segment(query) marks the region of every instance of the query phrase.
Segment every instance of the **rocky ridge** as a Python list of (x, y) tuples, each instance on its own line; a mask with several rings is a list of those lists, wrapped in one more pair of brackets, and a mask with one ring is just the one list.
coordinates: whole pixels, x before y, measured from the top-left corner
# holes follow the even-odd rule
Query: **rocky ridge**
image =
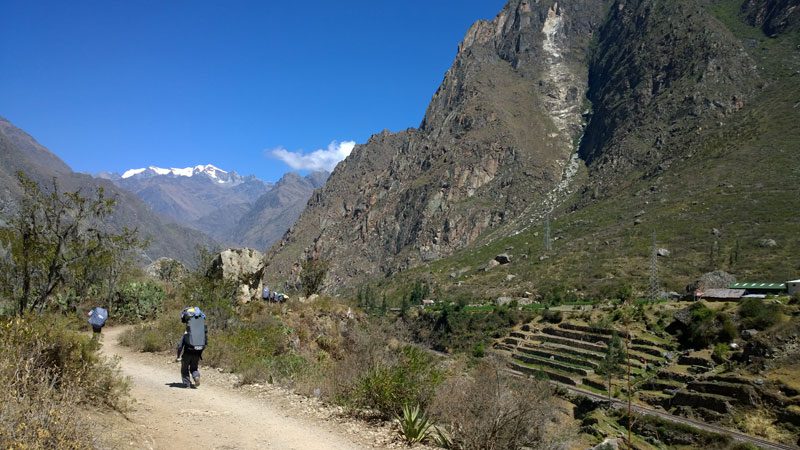
[(599, 28), (607, 2), (533, 2), (518, 0), (509, 2), (495, 19), (475, 23), (459, 46), (455, 61), (432, 99), (419, 129), (410, 129), (397, 133), (381, 132), (355, 148), (349, 157), (338, 165), (325, 187), (313, 196), (300, 219), (268, 257), (267, 276), (278, 280), (292, 276), (294, 261), (318, 256), (331, 260), (331, 282), (381, 273), (388, 274), (447, 255), (476, 241), (483, 233), (520, 215), (533, 204), (543, 205), (548, 194), (564, 179), (584, 125), (582, 110), (588, 82), (587, 57), (592, 34)]
[(511, 0), (493, 20), (479, 20), (467, 31), (452, 65), (432, 99), (419, 128), (375, 134), (336, 168), (325, 187), (313, 196), (297, 223), (269, 253), (266, 275), (272, 282), (296, 278), (300, 260), (317, 257), (332, 261), (327, 285), (340, 287), (342, 281), (389, 275), (522, 231), (558, 208), (581, 208), (600, 198), (617, 195), (635, 182), (658, 178), (677, 162), (692, 158), (730, 117), (747, 107), (764, 82), (742, 42), (698, 0), (669, 2), (629, 1), (543, 1)]

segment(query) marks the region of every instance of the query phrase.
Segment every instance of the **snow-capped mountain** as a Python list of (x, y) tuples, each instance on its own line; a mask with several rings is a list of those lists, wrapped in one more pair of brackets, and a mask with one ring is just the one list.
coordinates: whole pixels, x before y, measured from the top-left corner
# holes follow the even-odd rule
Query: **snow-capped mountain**
[(279, 238), (296, 219), (314, 189), (323, 185), (328, 174), (311, 174), (305, 177), (289, 174), (276, 184), (263, 181), (253, 176), (243, 176), (233, 171), (227, 171), (210, 164), (180, 168), (164, 168), (152, 166), (127, 170), (121, 174), (115, 173), (100, 173), (98, 177), (109, 179), (116, 185), (134, 193), (154, 210), (180, 224), (203, 231), (224, 245), (253, 246), (262, 250)]
[(155, 166), (151, 166), (144, 168), (129, 169), (121, 175), (115, 174), (103, 174), (110, 179), (130, 179), (128, 178), (139, 179), (159, 176), (180, 177), (205, 176), (220, 184), (238, 184), (245, 181), (246, 177), (242, 177), (235, 172), (229, 172), (219, 168), (211, 164), (182, 168), (163, 168)]

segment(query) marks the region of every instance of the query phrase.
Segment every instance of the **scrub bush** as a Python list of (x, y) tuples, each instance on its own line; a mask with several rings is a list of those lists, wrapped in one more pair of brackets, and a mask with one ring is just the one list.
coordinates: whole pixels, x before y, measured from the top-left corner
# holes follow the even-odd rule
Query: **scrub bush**
[(98, 342), (72, 329), (74, 325), (60, 315), (18, 317), (1, 323), (0, 346), (3, 350), (0, 354), (0, 448), (93, 448), (90, 427), (78, 412), (81, 404), (120, 410), (125, 409), (129, 385), (120, 375), (115, 361), (104, 360), (97, 354)]

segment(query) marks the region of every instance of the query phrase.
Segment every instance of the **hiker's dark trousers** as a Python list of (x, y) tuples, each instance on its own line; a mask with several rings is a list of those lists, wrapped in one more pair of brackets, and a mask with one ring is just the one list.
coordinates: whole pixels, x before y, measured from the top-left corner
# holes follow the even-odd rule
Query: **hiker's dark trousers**
[(201, 355), (197, 353), (184, 352), (181, 361), (181, 372), (182, 380), (185, 386), (190, 386), (191, 382), (190, 377), (190, 371), (192, 377), (196, 379), (200, 377), (198, 366)]

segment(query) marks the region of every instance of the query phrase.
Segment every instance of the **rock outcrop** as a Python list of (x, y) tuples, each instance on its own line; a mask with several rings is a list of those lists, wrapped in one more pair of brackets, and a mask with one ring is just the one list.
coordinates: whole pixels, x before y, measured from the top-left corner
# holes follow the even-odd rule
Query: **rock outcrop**
[(256, 250), (248, 248), (226, 249), (215, 256), (208, 269), (207, 274), (210, 278), (231, 281), (237, 284), (237, 299), (241, 304), (260, 298), (262, 287), (262, 280), (264, 268), (264, 255)]
[(768, 36), (774, 36), (789, 30), (796, 29), (800, 26), (800, 0), (745, 0), (741, 8), (747, 19), (751, 25), (760, 27)]

